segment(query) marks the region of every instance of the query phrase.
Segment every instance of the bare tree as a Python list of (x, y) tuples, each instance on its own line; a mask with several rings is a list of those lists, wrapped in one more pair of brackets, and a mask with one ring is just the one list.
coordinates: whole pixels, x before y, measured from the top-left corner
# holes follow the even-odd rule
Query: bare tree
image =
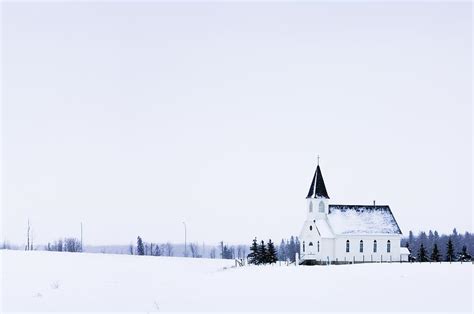
[(28, 218), (27, 223), (27, 244), (25, 248), (25, 250), (30, 250), (30, 223)]
[(174, 252), (173, 254), (173, 245), (169, 242), (167, 242), (164, 246), (164, 250), (167, 256), (173, 256)]
[(30, 236), (31, 240), (30, 243), (31, 241), (30, 246), (30, 250), (34, 250), (33, 242), (34, 236), (34, 231), (35, 230), (31, 229), (31, 233)]
[(192, 257), (194, 258), (199, 257), (198, 244), (196, 243), (190, 243), (189, 245)]
[(75, 238), (65, 238), (64, 243), (64, 247), (65, 251), (70, 252), (80, 252), (81, 246), (80, 240)]
[(130, 243), (129, 248), (129, 253), (130, 255), (134, 255), (134, 248), (132, 243)]
[(237, 256), (235, 257), (242, 259), (246, 257), (246, 246), (242, 245), (238, 245), (236, 249), (237, 251)]
[(157, 243), (155, 246), (155, 249), (153, 253), (154, 256), (161, 256), (163, 251)]
[(212, 248), (210, 251), (210, 257), (211, 259), (215, 259), (216, 257), (216, 248)]
[(51, 247), (51, 250), (54, 251), (59, 251), (59, 252), (63, 251), (63, 240), (61, 239), (57, 239), (59, 240), (55, 241)]

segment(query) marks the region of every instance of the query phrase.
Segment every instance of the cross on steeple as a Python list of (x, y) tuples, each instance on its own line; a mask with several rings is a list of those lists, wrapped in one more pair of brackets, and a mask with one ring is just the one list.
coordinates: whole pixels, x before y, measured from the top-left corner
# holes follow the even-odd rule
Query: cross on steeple
[(319, 167), (319, 163), (320, 157), (318, 153), (317, 158), (317, 164)]

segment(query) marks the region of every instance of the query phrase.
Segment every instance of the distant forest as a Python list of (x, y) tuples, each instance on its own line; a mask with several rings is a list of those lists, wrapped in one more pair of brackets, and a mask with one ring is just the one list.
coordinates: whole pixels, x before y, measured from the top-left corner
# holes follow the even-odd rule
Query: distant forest
[[(417, 257), (419, 260), (419, 252), (425, 250), (427, 258), (426, 262), (430, 260), (430, 256), (436, 244), (441, 260), (447, 260), (448, 253), (453, 255), (453, 260), (455, 260), (465, 251), (472, 255), (474, 252), (474, 237), (472, 233), (466, 232), (463, 234), (459, 234), (455, 227), (451, 234), (446, 235), (444, 234), (440, 235), (436, 230), (429, 230), (428, 233), (422, 231), (415, 235), (410, 229), (408, 236), (403, 238), (401, 242), (401, 247), (408, 247), (413, 257)], [(424, 249), (421, 249), (422, 245)]]

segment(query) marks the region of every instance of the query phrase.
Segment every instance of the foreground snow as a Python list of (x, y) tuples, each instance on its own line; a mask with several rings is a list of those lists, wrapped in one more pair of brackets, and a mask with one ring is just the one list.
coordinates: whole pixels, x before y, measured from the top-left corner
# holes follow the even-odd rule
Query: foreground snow
[(302, 267), (288, 266), (242, 267), (233, 269), (234, 262), (230, 260), (195, 259), (185, 258), (46, 252), (0, 251), (2, 282), (2, 311), (227, 311), (419, 311), (472, 312), (472, 293), (473, 267), (471, 263), (457, 264), (378, 264)]

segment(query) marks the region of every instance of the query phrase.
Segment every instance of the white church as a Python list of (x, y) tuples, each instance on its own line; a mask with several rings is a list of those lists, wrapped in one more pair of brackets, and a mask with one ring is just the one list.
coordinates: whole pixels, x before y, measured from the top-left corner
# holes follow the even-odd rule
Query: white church
[(306, 211), (307, 217), (300, 234), (300, 257), (299, 264), (307, 265), (348, 263), (408, 261), (409, 249), (400, 247), (402, 233), (388, 205), (348, 205), (329, 204), (329, 198), (318, 161), (316, 170), (306, 199), (307, 203)]

